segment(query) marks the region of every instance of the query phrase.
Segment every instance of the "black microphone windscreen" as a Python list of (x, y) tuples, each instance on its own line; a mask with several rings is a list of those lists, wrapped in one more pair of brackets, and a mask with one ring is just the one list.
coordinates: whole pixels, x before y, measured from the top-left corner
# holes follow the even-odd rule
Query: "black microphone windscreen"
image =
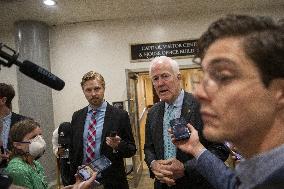
[(64, 88), (65, 84), (65, 82), (47, 70), (27, 60), (25, 61), (23, 61), (23, 63), (19, 65), (19, 70), (24, 74), (39, 82), (52, 88), (56, 90), (61, 90)]

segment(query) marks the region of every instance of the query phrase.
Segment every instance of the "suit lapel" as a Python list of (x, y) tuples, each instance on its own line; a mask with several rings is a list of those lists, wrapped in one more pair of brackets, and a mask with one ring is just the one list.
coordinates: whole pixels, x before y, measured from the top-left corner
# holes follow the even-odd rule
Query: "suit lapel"
[(16, 121), (17, 121), (14, 113), (12, 111), (11, 119), (11, 123), (10, 130), (12, 126), (12, 124), (13, 126)]
[[(160, 154), (159, 152), (158, 154), (162, 155), (160, 156), (163, 160), (164, 156), (164, 148), (163, 131), (163, 124), (164, 112), (165, 104), (164, 102), (159, 105), (156, 117), (156, 121), (153, 129), (153, 135), (156, 141), (155, 143), (159, 145), (157, 146), (159, 147), (155, 148), (160, 150)], [(155, 120), (155, 117), (154, 118)]]
[(191, 115), (191, 109), (192, 99), (190, 98), (190, 94), (186, 92), (184, 94), (183, 105), (182, 103), (181, 117), (184, 117), (185, 118), (187, 122), (189, 122)]
[(79, 136), (78, 136), (81, 140), (82, 138), (81, 143), (82, 145), (81, 146), (83, 147), (83, 136), (85, 121), (86, 120), (88, 107), (85, 107), (80, 113), (80, 115), (78, 117), (78, 124), (76, 124), (80, 127), (76, 128), (77, 131), (75, 132), (78, 133)]
[[(18, 116), (16, 116), (18, 115), (12, 112), (11, 118), (11, 122), (10, 129), (11, 131), (12, 126), (19, 121), (20, 121), (20, 117)], [(8, 144), (7, 145), (8, 149), (11, 149), (12, 147), (10, 141), (10, 136), (8, 136)]]
[(12, 126), (17, 122), (21, 120), (21, 117), (18, 115), (12, 112), (11, 119), (11, 121), (10, 130)]
[(109, 103), (107, 103), (107, 104), (104, 120), (102, 133), (101, 142), (100, 149), (100, 153), (102, 153), (103, 144), (107, 136), (106, 135), (107, 131), (111, 129), (109, 128), (112, 128), (112, 115), (113, 110)]
[[(182, 103), (181, 117), (182, 117), (188, 122), (186, 123), (190, 123), (190, 120), (193, 112), (191, 110), (191, 106), (193, 102), (191, 97), (189, 96), (192, 95), (186, 92), (184, 94), (183, 105)], [(185, 160), (189, 157), (191, 158), (194, 156), (190, 155), (189, 155), (185, 153), (178, 149), (177, 150), (177, 159), (181, 160), (182, 161), (187, 161)]]

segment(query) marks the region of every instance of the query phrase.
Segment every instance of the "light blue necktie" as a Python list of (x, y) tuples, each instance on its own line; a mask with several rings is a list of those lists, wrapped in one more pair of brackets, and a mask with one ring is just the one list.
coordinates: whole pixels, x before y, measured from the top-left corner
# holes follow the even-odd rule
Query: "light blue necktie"
[(165, 113), (163, 121), (163, 130), (164, 148), (164, 159), (169, 159), (175, 157), (176, 157), (176, 148), (174, 144), (172, 142), (169, 134), (167, 130), (170, 128), (170, 120), (174, 119), (176, 117), (175, 108), (173, 105), (169, 105)]

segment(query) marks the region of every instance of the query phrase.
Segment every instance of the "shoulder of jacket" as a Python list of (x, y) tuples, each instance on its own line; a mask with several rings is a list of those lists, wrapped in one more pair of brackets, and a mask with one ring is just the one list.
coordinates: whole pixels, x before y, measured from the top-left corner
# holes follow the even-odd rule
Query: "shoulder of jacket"
[(84, 111), (89, 107), (87, 106), (85, 107), (80, 109), (74, 112), (73, 115), (80, 113)]
[(150, 108), (148, 112), (151, 113), (149, 112), (154, 112), (163, 107), (164, 102), (158, 102), (156, 103)]
[(29, 118), (20, 114), (18, 114), (14, 112), (12, 112), (12, 117), (22, 119), (20, 120), (25, 119), (32, 119), (30, 118)]
[(108, 103), (106, 110), (107, 112), (108, 110), (114, 112), (114, 114), (127, 114), (129, 113), (125, 110), (120, 109), (113, 106), (109, 104)]

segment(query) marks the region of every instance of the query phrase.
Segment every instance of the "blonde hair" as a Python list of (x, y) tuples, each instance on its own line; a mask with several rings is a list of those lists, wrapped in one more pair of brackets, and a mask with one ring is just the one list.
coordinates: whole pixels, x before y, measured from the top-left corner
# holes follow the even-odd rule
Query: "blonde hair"
[(83, 87), (83, 85), (87, 82), (85, 81), (94, 80), (96, 79), (100, 81), (104, 89), (105, 87), (105, 81), (102, 75), (97, 72), (93, 71), (90, 71), (85, 74), (84, 75), (80, 84), (81, 84), (81, 87)]

